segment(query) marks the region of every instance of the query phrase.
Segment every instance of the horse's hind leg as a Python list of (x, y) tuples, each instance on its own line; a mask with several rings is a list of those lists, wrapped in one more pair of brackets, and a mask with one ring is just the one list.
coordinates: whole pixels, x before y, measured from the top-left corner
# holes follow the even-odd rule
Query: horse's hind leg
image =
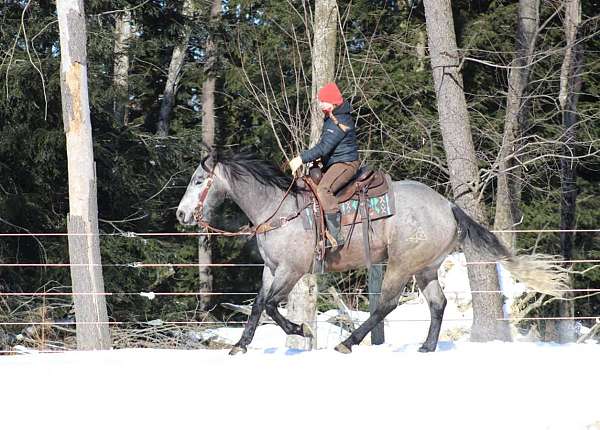
[(431, 352), (435, 351), (438, 341), (444, 312), (447, 301), (443, 291), (440, 286), (437, 277), (437, 271), (438, 265), (434, 265), (424, 270), (415, 275), (418, 287), (426, 299), (429, 307), (431, 319), (428, 335), (426, 340), (419, 349), (420, 352)]
[(401, 294), (403, 291), (407, 281), (407, 277), (397, 269), (393, 270), (388, 264), (388, 269), (385, 274), (382, 287), (382, 291), (379, 302), (375, 310), (368, 319), (355, 330), (352, 333), (347, 339), (335, 347), (336, 351), (344, 353), (350, 353), (353, 345), (359, 344), (369, 332), (387, 316), (390, 312), (396, 308)]

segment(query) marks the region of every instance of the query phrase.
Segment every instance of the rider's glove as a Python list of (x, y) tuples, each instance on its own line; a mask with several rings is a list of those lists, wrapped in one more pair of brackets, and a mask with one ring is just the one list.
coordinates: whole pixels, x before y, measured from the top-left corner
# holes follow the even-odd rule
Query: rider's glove
[(289, 163), (290, 168), (292, 172), (292, 175), (295, 175), (296, 171), (303, 165), (301, 157), (298, 156), (298, 157), (293, 158)]

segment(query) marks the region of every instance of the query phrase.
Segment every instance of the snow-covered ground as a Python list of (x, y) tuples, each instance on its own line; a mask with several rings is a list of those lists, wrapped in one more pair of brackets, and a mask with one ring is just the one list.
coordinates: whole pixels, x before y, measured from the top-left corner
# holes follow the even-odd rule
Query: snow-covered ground
[[(534, 342), (518, 336), (513, 343), (470, 343), (467, 339), (472, 316), (462, 270), (458, 260), (449, 260), (442, 275), (449, 300), (440, 343), (435, 353), (421, 354), (416, 351), (427, 334), (429, 311), (421, 298), (398, 307), (386, 320), (386, 344), (379, 346), (361, 345), (350, 355), (339, 354), (331, 349), (348, 334), (329, 322), (336, 312), (332, 311), (319, 315), (318, 336), (320, 349), (308, 352), (286, 349), (284, 332), (270, 323), (260, 326), (247, 354), (229, 357), (226, 350), (127, 350), (0, 356), (0, 429), (141, 429), (343, 429), (417, 429), (600, 430), (600, 345), (595, 343), (562, 345)], [(242, 329), (228, 327), (205, 332), (201, 335), (231, 344), (238, 340)], [(352, 317), (360, 321), (366, 317), (365, 313), (352, 312)]]
[(436, 353), (424, 354), (416, 352), (418, 345), (411, 343), (359, 347), (348, 357), (330, 349), (305, 352), (294, 351), (279, 347), (252, 349), (246, 355), (231, 357), (221, 350), (123, 350), (0, 357), (1, 429), (148, 429), (370, 429), (375, 428), (436, 429), (525, 429), (587, 430), (600, 428), (599, 371), (600, 345), (583, 344), (563, 346), (531, 343), (495, 343), (442, 342)]

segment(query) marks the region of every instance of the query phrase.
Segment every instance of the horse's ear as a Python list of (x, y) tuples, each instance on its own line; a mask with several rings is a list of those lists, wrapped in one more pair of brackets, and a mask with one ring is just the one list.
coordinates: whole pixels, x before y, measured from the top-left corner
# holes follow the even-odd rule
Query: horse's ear
[(212, 173), (215, 166), (215, 163), (213, 159), (212, 155), (209, 155), (202, 159), (201, 164), (201, 165), (206, 172)]

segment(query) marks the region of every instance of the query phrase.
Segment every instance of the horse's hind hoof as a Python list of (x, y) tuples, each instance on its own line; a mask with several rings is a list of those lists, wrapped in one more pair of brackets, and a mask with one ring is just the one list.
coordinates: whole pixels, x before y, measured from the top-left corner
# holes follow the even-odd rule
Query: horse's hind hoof
[(304, 322), (301, 326), (302, 332), (302, 336), (306, 338), (313, 338), (314, 336), (314, 332), (311, 326), (308, 324)]
[(418, 352), (424, 353), (433, 352), (435, 351), (435, 347), (425, 346), (427, 345), (422, 345), (418, 350)]
[(247, 348), (242, 346), (235, 346), (229, 351), (229, 355), (232, 356), (236, 355), (241, 353), (244, 354), (247, 352)]
[(352, 352), (351, 348), (348, 347), (342, 343), (339, 343), (334, 349), (338, 352), (345, 354), (349, 354)]

